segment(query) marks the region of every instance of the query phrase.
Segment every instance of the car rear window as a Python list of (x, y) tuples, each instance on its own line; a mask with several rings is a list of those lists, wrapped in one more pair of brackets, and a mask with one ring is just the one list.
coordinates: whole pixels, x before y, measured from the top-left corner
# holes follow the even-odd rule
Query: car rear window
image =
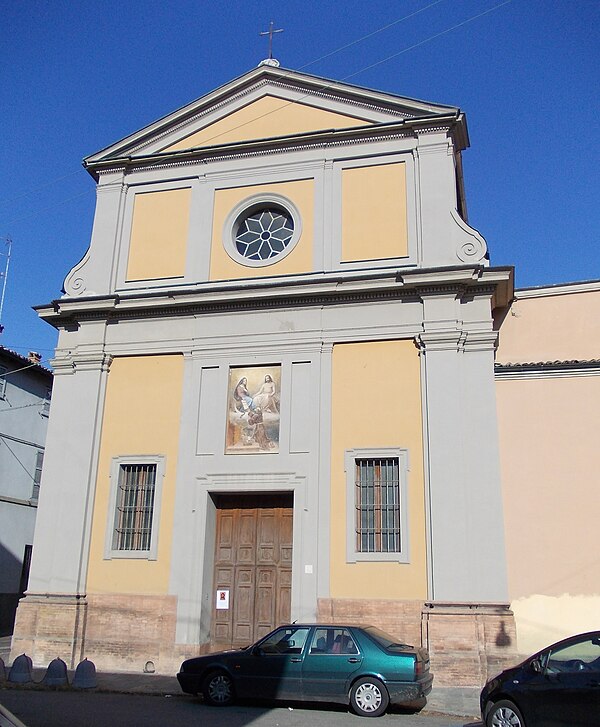
[(415, 647), (401, 642), (395, 637), (375, 627), (366, 627), (364, 630), (373, 640), (385, 649), (400, 650), (410, 650)]

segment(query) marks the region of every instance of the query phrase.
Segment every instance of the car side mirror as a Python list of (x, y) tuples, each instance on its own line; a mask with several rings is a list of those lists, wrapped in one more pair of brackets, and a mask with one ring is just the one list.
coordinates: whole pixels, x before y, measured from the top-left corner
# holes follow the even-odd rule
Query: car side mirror
[(542, 673), (543, 669), (541, 664), (539, 660), (538, 659), (534, 659), (530, 664), (531, 670), (537, 673)]
[(262, 648), (258, 646), (255, 646), (252, 650), (252, 655), (255, 656), (263, 656), (264, 654), (264, 652)]

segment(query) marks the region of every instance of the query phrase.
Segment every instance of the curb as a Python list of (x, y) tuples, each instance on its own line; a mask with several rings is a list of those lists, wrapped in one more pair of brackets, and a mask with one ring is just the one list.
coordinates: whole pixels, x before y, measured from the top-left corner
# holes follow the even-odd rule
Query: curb
[(16, 717), (1, 704), (0, 705), (0, 727), (28, 727)]

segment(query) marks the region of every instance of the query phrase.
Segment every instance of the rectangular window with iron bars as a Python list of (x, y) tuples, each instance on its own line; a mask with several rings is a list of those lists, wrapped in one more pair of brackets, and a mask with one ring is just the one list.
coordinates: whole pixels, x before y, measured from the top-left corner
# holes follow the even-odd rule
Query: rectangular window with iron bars
[(123, 551), (149, 551), (152, 529), (156, 475), (156, 464), (120, 464), (113, 549)]
[(371, 459), (355, 459), (356, 552), (369, 553), (378, 553), (399, 552), (401, 540), (399, 463), (397, 458), (376, 458)]
[(407, 490), (408, 468), (408, 450), (400, 448), (346, 450), (345, 463), (347, 487), (347, 562), (366, 561), (384, 561), (409, 562), (408, 544)]
[(145, 558), (153, 561), (157, 558), (158, 524), (164, 468), (164, 457), (160, 455), (145, 455), (137, 457), (133, 456), (114, 457), (111, 470), (111, 496), (109, 510), (109, 520), (105, 545), (105, 558)]

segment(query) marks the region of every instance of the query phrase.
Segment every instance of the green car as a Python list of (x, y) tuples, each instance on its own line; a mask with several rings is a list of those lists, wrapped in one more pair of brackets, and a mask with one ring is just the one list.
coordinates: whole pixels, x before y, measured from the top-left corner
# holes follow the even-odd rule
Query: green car
[(230, 705), (236, 698), (256, 698), (349, 704), (358, 715), (375, 717), (384, 713), (389, 704), (406, 705), (422, 701), (431, 690), (433, 676), (429, 669), (429, 658), (426, 650), (400, 643), (392, 636), (372, 626), (293, 624), (278, 628), (254, 644), (240, 650), (220, 652), (190, 659), (183, 662), (177, 677), (183, 692), (203, 695), (206, 703), (217, 706)]

